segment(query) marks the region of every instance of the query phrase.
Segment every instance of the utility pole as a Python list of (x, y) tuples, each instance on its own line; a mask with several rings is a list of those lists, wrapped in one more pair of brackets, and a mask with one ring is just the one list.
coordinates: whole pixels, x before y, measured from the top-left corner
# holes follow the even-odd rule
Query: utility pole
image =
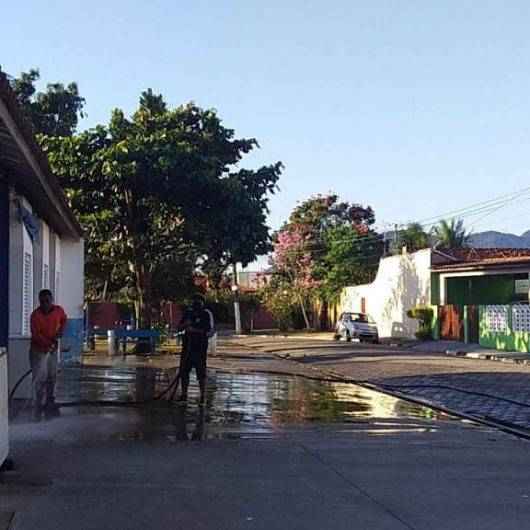
[(235, 325), (235, 331), (236, 335), (240, 335), (242, 332), (241, 319), (240, 308), (239, 291), (239, 287), (237, 267), (237, 263), (233, 263), (233, 279), (232, 290), (234, 294), (234, 303)]

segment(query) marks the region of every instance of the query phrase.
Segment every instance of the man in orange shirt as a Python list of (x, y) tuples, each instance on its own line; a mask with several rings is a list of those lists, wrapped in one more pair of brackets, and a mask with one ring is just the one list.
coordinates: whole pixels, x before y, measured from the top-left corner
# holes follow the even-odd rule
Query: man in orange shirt
[(58, 416), (59, 412), (55, 402), (55, 389), (57, 370), (57, 356), (58, 340), (62, 336), (67, 321), (67, 317), (62, 307), (53, 304), (53, 296), (50, 290), (45, 289), (39, 292), (39, 307), (31, 314), (31, 336), (30, 361), (32, 372), (34, 407), (34, 421), (40, 421), (44, 411), (46, 418)]

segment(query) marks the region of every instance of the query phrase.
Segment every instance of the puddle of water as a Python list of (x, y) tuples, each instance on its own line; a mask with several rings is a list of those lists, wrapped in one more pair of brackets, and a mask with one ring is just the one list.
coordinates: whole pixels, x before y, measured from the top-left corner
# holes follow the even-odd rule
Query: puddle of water
[[(187, 406), (175, 406), (163, 401), (153, 402), (144, 407), (132, 409), (96, 407), (68, 408), (67, 417), (75, 414), (103, 416), (107, 419), (129, 416), (130, 420), (123, 425), (123, 420), (110, 437), (119, 440), (148, 440), (158, 436), (173, 442), (216, 438), (257, 439), (268, 439), (297, 428), (329, 429), (329, 425), (354, 425), (358, 431), (380, 436), (401, 433), (422, 433), (435, 431), (432, 420), (449, 418), (444, 414), (351, 384), (323, 382), (298, 377), (264, 374), (236, 374), (210, 370), (209, 374), (207, 400), (204, 408), (197, 405), (198, 387), (193, 381), (190, 387), (190, 401)], [(60, 377), (58, 387), (58, 401), (64, 403), (86, 400), (123, 401), (148, 400), (165, 388), (169, 380), (167, 372), (148, 368), (134, 368), (118, 369), (112, 368), (78, 367), (65, 369)]]

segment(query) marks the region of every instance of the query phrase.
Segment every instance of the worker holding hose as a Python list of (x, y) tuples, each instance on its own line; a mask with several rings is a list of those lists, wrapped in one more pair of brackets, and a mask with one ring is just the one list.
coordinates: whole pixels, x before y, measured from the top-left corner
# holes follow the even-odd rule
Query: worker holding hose
[(205, 308), (205, 299), (200, 295), (193, 295), (191, 307), (186, 310), (179, 325), (179, 329), (184, 331), (184, 336), (180, 367), (181, 382), (182, 388), (181, 401), (187, 401), (188, 388), (191, 370), (194, 368), (200, 389), (200, 403), (204, 404), (206, 396), (208, 338), (212, 328), (210, 313)]
[(57, 358), (58, 342), (64, 331), (67, 321), (67, 317), (62, 307), (53, 304), (53, 296), (51, 290), (45, 289), (39, 292), (39, 307), (31, 314), (31, 332), (30, 363), (32, 372), (33, 394), (34, 406), (33, 419), (40, 422), (43, 412), (48, 419), (59, 415), (59, 410), (55, 403), (55, 389), (57, 373)]

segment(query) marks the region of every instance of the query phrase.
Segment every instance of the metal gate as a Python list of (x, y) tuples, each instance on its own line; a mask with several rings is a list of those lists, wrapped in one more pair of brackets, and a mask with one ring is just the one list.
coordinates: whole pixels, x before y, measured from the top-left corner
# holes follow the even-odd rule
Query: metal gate
[(445, 305), (440, 307), (440, 335), (443, 340), (464, 340), (464, 332), (463, 307), (456, 305)]
[(473, 343), (479, 343), (479, 306), (471, 305), (467, 307), (467, 316), (468, 338), (468, 342)]

